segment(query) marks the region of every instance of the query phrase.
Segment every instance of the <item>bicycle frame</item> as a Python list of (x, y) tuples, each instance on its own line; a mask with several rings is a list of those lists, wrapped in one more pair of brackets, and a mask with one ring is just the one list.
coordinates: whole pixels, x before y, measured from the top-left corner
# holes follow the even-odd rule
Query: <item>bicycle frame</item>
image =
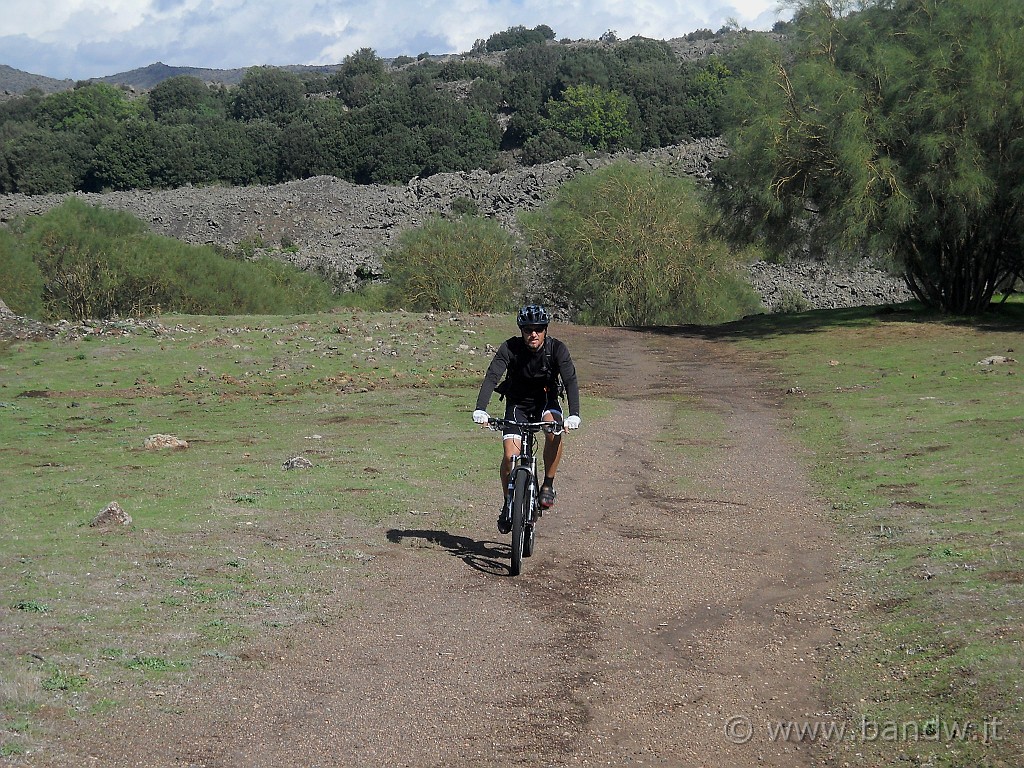
[(549, 432), (560, 435), (563, 430), (562, 425), (558, 422), (541, 421), (537, 422), (520, 422), (504, 419), (491, 419), (488, 423), (488, 427), (496, 431), (509, 427), (517, 427), (522, 431), (520, 450), (518, 454), (512, 457), (512, 464), (510, 472), (508, 490), (510, 495), (514, 485), (515, 475), (519, 472), (528, 471), (532, 480), (534, 498), (539, 492), (539, 484), (537, 480), (537, 459), (534, 447), (536, 434), (540, 432)]

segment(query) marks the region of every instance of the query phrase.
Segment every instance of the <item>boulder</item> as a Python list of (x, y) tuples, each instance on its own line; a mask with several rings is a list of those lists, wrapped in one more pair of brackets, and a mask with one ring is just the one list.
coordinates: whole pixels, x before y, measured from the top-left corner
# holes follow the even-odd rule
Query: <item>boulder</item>
[(168, 449), (183, 450), (189, 447), (188, 442), (172, 435), (160, 434), (155, 434), (146, 438), (144, 442), (144, 448), (147, 450), (159, 450)]
[(132, 517), (122, 509), (122, 507), (115, 501), (113, 501), (93, 518), (89, 525), (92, 527), (100, 527), (129, 526), (133, 521)]

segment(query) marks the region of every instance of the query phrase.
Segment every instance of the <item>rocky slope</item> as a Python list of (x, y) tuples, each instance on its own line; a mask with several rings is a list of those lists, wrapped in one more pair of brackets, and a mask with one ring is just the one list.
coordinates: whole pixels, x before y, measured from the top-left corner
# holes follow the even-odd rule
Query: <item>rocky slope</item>
[[(709, 139), (641, 153), (629, 152), (616, 155), (576, 156), (539, 166), (519, 167), (493, 174), (483, 171), (439, 174), (400, 185), (355, 185), (333, 177), (318, 177), (271, 186), (187, 188), (74, 195), (90, 204), (127, 211), (146, 221), (155, 232), (196, 244), (217, 244), (231, 248), (245, 242), (258, 244), (263, 250), (331, 278), (339, 287), (350, 287), (382, 271), (381, 257), (401, 233), (424, 222), (429, 215), (449, 213), (457, 200), (472, 200), (481, 214), (491, 216), (512, 230), (517, 212), (536, 207), (549, 198), (559, 185), (575, 176), (623, 158), (708, 181), (712, 162), (728, 151), (721, 139)], [(833, 307), (901, 301), (910, 297), (899, 281), (866, 266), (855, 274), (818, 264), (786, 266), (759, 264), (751, 268), (751, 280), (769, 308)], [(62, 202), (68, 195), (0, 196), (0, 224), (22, 215), (43, 213)]]

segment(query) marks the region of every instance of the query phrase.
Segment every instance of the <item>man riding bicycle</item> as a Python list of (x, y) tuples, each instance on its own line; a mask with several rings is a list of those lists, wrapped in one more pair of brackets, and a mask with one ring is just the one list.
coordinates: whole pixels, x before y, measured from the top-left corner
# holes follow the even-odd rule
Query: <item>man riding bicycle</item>
[[(496, 391), (506, 399), (505, 419), (522, 422), (551, 421), (563, 422), (561, 406), (558, 400), (560, 379), (565, 390), (570, 415), (564, 419), (564, 425), (568, 430), (580, 427), (578, 384), (575, 367), (565, 343), (547, 335), (550, 316), (542, 305), (527, 305), (518, 312), (517, 322), (522, 335), (509, 338), (500, 346), (486, 372), (473, 413), (474, 422), (485, 425), (490, 419), (487, 408), (492, 393)], [(538, 495), (541, 508), (548, 509), (553, 505), (556, 495), (553, 485), (563, 447), (561, 434), (546, 432), (544, 454), (545, 476)], [(503, 497), (506, 493), (513, 459), (521, 451), (521, 430), (508, 427), (503, 436), (504, 453), (499, 472)], [(498, 521), (498, 529), (503, 535), (511, 531), (511, 521), (506, 497)], [(507, 377), (499, 384), (503, 374)]]

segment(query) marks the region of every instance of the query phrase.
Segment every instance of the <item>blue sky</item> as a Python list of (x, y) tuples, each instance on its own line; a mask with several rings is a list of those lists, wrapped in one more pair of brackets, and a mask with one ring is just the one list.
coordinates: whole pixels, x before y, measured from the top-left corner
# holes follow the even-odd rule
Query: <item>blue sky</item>
[(611, 29), (622, 39), (635, 35), (666, 40), (702, 28), (718, 29), (731, 19), (750, 29), (769, 29), (778, 18), (790, 18), (791, 11), (780, 11), (779, 0), (512, 0), (3, 0), (0, 16), (0, 64), (55, 78), (83, 79), (114, 74), (155, 63), (222, 69), (268, 64), (336, 64), (361, 47), (373, 48), (381, 57), (469, 51), (474, 42), (515, 25), (552, 27), (557, 38), (594, 39)]

